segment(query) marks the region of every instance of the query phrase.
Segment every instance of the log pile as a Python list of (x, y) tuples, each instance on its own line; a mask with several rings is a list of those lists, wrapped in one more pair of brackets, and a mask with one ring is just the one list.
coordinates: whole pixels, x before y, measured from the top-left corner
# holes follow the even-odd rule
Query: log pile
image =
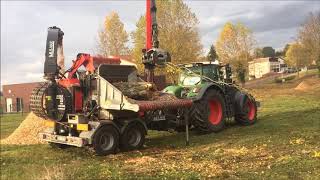
[(130, 82), (119, 82), (112, 84), (117, 88), (126, 96), (132, 99), (137, 100), (151, 100), (153, 96), (154, 92), (156, 92), (156, 88), (154, 84), (145, 82), (138, 82), (134, 83)]
[(139, 82), (135, 83), (129, 82), (118, 82), (112, 84), (117, 88), (126, 96), (131, 99), (141, 101), (164, 101), (178, 99), (173, 95), (169, 94), (160, 92), (161, 91), (157, 91), (155, 84), (146, 82)]

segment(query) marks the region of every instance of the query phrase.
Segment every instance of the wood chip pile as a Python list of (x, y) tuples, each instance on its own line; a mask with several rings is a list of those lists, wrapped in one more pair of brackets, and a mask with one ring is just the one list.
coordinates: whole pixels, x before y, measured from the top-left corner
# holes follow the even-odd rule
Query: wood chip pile
[(40, 144), (45, 143), (38, 138), (38, 132), (42, 132), (46, 129), (45, 124), (45, 120), (36, 116), (35, 114), (31, 113), (26, 117), (26, 118), (14, 132), (8, 137), (2, 140), (1, 141), (0, 143), (3, 144), (25, 145), (36, 144)]
[(306, 90), (309, 90), (311, 87), (307, 82), (303, 81), (301, 83), (300, 82), (298, 86), (293, 89), (297, 90), (304, 91)]

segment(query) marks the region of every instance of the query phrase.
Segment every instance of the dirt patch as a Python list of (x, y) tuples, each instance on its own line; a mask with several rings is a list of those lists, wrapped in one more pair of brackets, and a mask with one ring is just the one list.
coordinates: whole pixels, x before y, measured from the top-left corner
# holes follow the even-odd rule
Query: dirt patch
[(0, 141), (1, 144), (7, 144), (22, 145), (39, 144), (46, 143), (41, 141), (38, 137), (38, 133), (44, 131), (45, 127), (45, 120), (36, 116), (35, 114), (31, 113), (22, 121), (22, 122), (18, 128), (8, 137), (3, 140)]

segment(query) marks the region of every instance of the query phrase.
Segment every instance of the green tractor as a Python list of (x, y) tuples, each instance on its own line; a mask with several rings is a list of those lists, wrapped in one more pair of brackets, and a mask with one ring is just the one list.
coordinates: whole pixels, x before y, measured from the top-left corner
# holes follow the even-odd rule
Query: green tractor
[(257, 120), (257, 108), (260, 104), (256, 101), (254, 97), (245, 90), (237, 86), (231, 79), (232, 74), (230, 66), (228, 64), (223, 66), (209, 62), (205, 62), (201, 63), (195, 63), (179, 65), (179, 79), (177, 84), (166, 87), (163, 92), (172, 94), (181, 99), (193, 99), (193, 104), (189, 112), (190, 123), (193, 127), (201, 132), (207, 133), (220, 131), (225, 128), (227, 118), (234, 118), (236, 122), (242, 125), (253, 125)]

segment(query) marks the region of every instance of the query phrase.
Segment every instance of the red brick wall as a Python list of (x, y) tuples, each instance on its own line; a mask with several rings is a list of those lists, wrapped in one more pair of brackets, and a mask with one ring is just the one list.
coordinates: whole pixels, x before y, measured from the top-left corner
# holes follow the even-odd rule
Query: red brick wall
[(17, 84), (3, 85), (3, 101), (4, 99), (3, 111), (5, 112), (9, 111), (7, 110), (6, 99), (8, 98), (12, 98), (12, 111), (15, 112), (17, 111), (17, 98), (22, 98), (23, 104), (23, 110), (24, 112), (28, 112), (30, 111), (29, 107), (30, 101), (30, 95), (32, 91), (35, 87), (39, 86), (39, 82), (35, 82), (37, 83), (27, 83)]

